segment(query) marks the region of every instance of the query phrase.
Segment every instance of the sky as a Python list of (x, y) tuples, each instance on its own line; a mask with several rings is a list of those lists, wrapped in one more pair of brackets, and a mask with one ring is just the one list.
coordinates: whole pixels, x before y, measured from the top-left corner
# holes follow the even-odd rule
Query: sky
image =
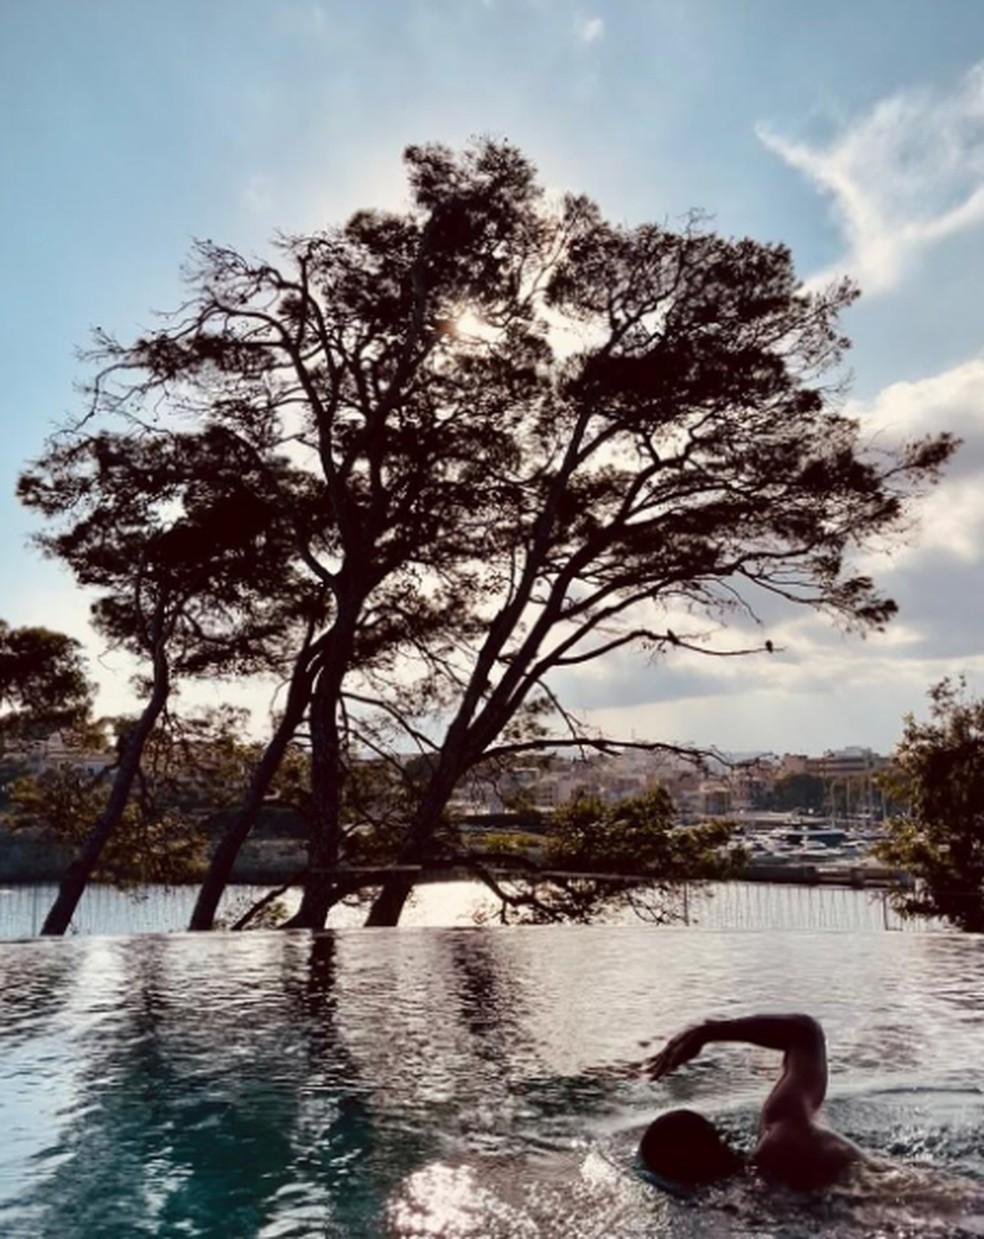
[[(849, 272), (864, 292), (843, 323), (852, 340), (850, 408), (872, 434), (895, 436), (950, 429), (965, 441), (942, 484), (924, 503), (908, 544), (867, 564), (901, 611), (885, 633), (861, 640), (804, 611), (769, 618), (773, 656), (719, 660), (678, 653), (657, 665), (627, 654), (581, 670), (560, 683), (567, 701), (612, 734), (746, 750), (817, 752), (854, 743), (889, 751), (909, 710), (923, 715), (926, 689), (944, 675), (965, 674), (976, 691), (984, 691), (984, 210), (984, 5), (974, 0), (831, 0), (820, 6), (777, 0), (347, 0), (171, 0), (166, 6), (122, 0), (0, 0), (0, 274), (6, 295), (0, 321), (0, 429), (0, 618), (62, 629), (87, 642), (104, 712), (133, 708), (127, 660), (104, 648), (87, 624), (88, 601), (56, 564), (42, 560), (28, 542), (38, 525), (13, 496), (17, 474), (59, 422), (82, 408), (77, 386), (90, 372), (78, 355), (96, 325), (127, 339), (181, 300), (180, 269), (193, 239), (206, 237), (261, 254), (276, 230), (301, 231), (341, 221), (358, 206), (398, 207), (405, 201), (400, 153), (408, 143), (438, 140), (460, 147), (476, 134), (510, 139), (534, 160), (548, 189), (587, 192), (616, 220), (674, 222), (694, 207), (709, 213), (720, 232), (788, 243), (808, 285)], [(198, 690), (198, 700), (262, 700), (219, 686)]]

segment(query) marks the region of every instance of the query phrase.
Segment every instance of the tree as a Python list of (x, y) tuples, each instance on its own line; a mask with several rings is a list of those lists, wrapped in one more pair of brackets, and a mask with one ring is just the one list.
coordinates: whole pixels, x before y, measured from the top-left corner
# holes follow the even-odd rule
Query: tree
[(92, 610), (94, 625), (111, 643), (140, 658), (144, 669), (138, 685), (146, 695), (143, 710), (121, 738), (118, 761), (101, 807), (65, 875), (41, 933), (63, 934), (109, 839), (124, 816), (147, 746), (180, 677), (229, 675), (278, 665), (269, 643), (283, 640), (282, 584), (293, 563), (283, 543), (290, 536), (264, 499), (263, 479), (214, 432), (123, 435), (81, 428), (76, 434), (58, 436), (41, 459), (18, 481), (21, 500), (60, 525), (36, 538), (43, 550), (69, 564), (80, 584), (99, 591)]
[[(339, 827), (346, 882), (340, 897), (361, 903), (366, 899), (362, 888), (381, 867), (385, 866), (399, 842), (403, 823), (412, 807), (414, 780), (398, 761), (374, 759), (345, 750)], [(271, 787), (270, 803), (287, 810), (310, 831), (316, 808), (311, 789), (310, 754), (301, 742), (289, 745)], [(231, 923), (232, 930), (291, 923), (279, 901), (286, 892), (305, 877), (306, 868), (237, 913)], [(447, 835), (449, 850), (453, 833), (449, 824)]]
[[(845, 281), (813, 294), (798, 285), (786, 247), (720, 237), (693, 222), (680, 232), (649, 224), (634, 228), (611, 225), (587, 199), (568, 197), (554, 223), (555, 250), (532, 282), (540, 291), (537, 312), (576, 331), (580, 346), (571, 356), (553, 348), (539, 366), (546, 384), (519, 431), (523, 464), (515, 479), (525, 500), (500, 527), (508, 565), (482, 633), (450, 667), (432, 669), (446, 678), (449, 722), (436, 754), (432, 776), (395, 859), (404, 867), (424, 859), (456, 784), (478, 760), (522, 748), (496, 740), (531, 697), (551, 690), (549, 675), (632, 646), (659, 654), (684, 648), (721, 657), (773, 652), (770, 640), (731, 648), (713, 645), (706, 633), (674, 631), (673, 611), (720, 622), (737, 613), (755, 618), (757, 602), (767, 598), (813, 608), (860, 632), (885, 625), (896, 609), (867, 576), (851, 573), (850, 550), (904, 530), (909, 499), (936, 476), (955, 446), (947, 435), (901, 446), (895, 454), (865, 447), (858, 424), (839, 411), (836, 386), (824, 381), (847, 346), (836, 319), (856, 294)], [(414, 878), (405, 871), (388, 879), (369, 916), (370, 925), (395, 925)], [(573, 722), (565, 734), (535, 741), (536, 748), (592, 742)]]
[(590, 922), (603, 914), (627, 907), (642, 919), (661, 924), (683, 918), (683, 884), (733, 877), (748, 859), (742, 849), (733, 845), (733, 823), (713, 822), (687, 827), (679, 826), (673, 801), (663, 788), (642, 795), (608, 803), (595, 796), (582, 797), (555, 810), (545, 824), (543, 854), (531, 873), (510, 880), (492, 876), (489, 864), (471, 861), (478, 875), (500, 900), (499, 921), (542, 923), (561, 921)]
[[(346, 756), (387, 717), (434, 759), (392, 859), (421, 864), (440, 835), (455, 786), (476, 763), (491, 756), (597, 742), (572, 723), (563, 733), (510, 739), (509, 726), (541, 699), (569, 723), (549, 675), (630, 646), (659, 654), (685, 647), (722, 656), (771, 652), (769, 641), (716, 649), (671, 612), (722, 619), (769, 596), (816, 608), (862, 630), (886, 623), (895, 606), (849, 566), (850, 549), (901, 529), (911, 495), (934, 477), (954, 446), (945, 435), (888, 453), (865, 449), (856, 423), (840, 414), (830, 377), (846, 344), (836, 319), (855, 294), (846, 282), (813, 294), (798, 286), (786, 247), (719, 237), (695, 219), (681, 229), (612, 226), (585, 197), (546, 202), (530, 163), (506, 143), (479, 142), (460, 156), (438, 145), (407, 150), (412, 202), (403, 215), (359, 211), (344, 227), (281, 241), (277, 265), (202, 243), (188, 302), (166, 327), (129, 345), (99, 338), (108, 373), (141, 376), (121, 389), (97, 384), (97, 408), (145, 425), (155, 417), (194, 416), (255, 462), (256, 480), (294, 531), (293, 552), (331, 601), (291, 703), (307, 716), (311, 739), (312, 818), (304, 896), (295, 924), (317, 927), (354, 879), (341, 873)], [(317, 503), (296, 517), (293, 494), (264, 483), (268, 453), (287, 449), (304, 462)], [(413, 880), (394, 876), (373, 906), (370, 923), (395, 924)], [(248, 827), (248, 813), (216, 854), (226, 866)], [(434, 715), (447, 726), (440, 744), (432, 744)], [(414, 692), (402, 683), (419, 670)]]
[(786, 775), (777, 779), (773, 787), (770, 806), (780, 810), (803, 809), (818, 812), (825, 806), (825, 787), (824, 780), (818, 776), (803, 772)]
[[(252, 755), (243, 738), (247, 725), (245, 711), (220, 706), (181, 716), (168, 710), (143, 746), (133, 790), (120, 817), (99, 856), (92, 877), (122, 887), (151, 883), (169, 884), (190, 881), (202, 874), (211, 825), (223, 812), (241, 801)], [(107, 759), (105, 768), (92, 774), (81, 764), (66, 763), (15, 779), (9, 788), (10, 808), (7, 825), (13, 830), (40, 826), (46, 834), (76, 849), (84, 846), (93, 821), (98, 819), (105, 803), (107, 790), (137, 719), (124, 717), (102, 720), (113, 731), (112, 743), (103, 745)]]
[[(321, 498), (322, 536), (317, 544), (287, 495), (281, 509), (294, 525), (295, 553), (331, 600), (330, 616), (291, 688), (283, 731), (266, 767), (279, 761), (278, 748), (306, 710), (312, 743), (312, 828), (309, 871), (297, 924), (320, 925), (339, 888), (329, 875), (339, 860), (345, 741), (341, 693), (346, 677), (373, 664), (385, 672), (397, 647), (421, 641), (439, 650), (443, 634), (473, 621), (474, 600), (503, 569), (481, 559), (500, 507), (514, 508), (515, 424), (535, 406), (543, 344), (541, 326), (528, 315), (527, 261), (540, 267), (547, 238), (535, 206), (538, 192), (528, 163), (509, 146), (481, 143), (458, 162), (436, 147), (406, 151), (413, 203), (404, 215), (361, 211), (343, 227), (281, 241), (276, 262), (254, 261), (209, 242), (198, 245), (187, 304), (163, 329), (127, 345), (101, 334), (95, 352), (105, 368), (94, 389), (94, 408), (145, 423), (179, 413), (217, 426), (241, 450), (254, 452), (260, 469), (265, 453), (281, 444), (303, 461)], [(232, 859), (251, 825), (246, 807), (219, 846), (196, 910), (195, 927), (207, 928)], [(459, 326), (467, 311), (495, 323), (495, 343), (473, 338)]]
[(86, 717), (91, 705), (92, 686), (88, 680), (79, 642), (65, 635), (42, 627), (12, 628), (0, 619), (0, 751), (4, 741), (47, 736), (53, 731), (73, 726)]
[(970, 697), (965, 681), (945, 678), (930, 688), (930, 720), (921, 724), (910, 714), (905, 717), (902, 739), (894, 752), (890, 768), (878, 780), (893, 799), (907, 805), (906, 811), (885, 820), (886, 838), (875, 847), (875, 854), (886, 864), (910, 874), (916, 881), (915, 889), (899, 889), (892, 895), (896, 908), (905, 916), (941, 916), (963, 931), (984, 932), (984, 699)]

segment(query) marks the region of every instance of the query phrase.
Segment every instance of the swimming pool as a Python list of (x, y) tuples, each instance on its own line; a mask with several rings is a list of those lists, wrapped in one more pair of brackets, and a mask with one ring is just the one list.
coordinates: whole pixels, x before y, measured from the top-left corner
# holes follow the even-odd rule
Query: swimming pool
[[(342, 930), (327, 934), (182, 935), (19, 942), (0, 944), (0, 1235), (21, 1237), (212, 1236), (563, 1236), (573, 1239), (651, 1235), (862, 1236), (984, 1233), (984, 939), (946, 935), (686, 931), (612, 926), (481, 930)], [(608, 1079), (600, 1068), (642, 1055), (641, 1041), (666, 1035), (694, 1018), (769, 1010), (811, 1010), (827, 1028), (831, 1068), (830, 1121), (873, 1152), (918, 1167), (815, 1200), (785, 1195), (749, 1179), (679, 1202), (644, 1182), (632, 1162), (638, 1130), (660, 1108), (687, 1103), (712, 1114), (745, 1143), (777, 1062), (767, 1051), (721, 1046), (658, 1087), (639, 1080)]]

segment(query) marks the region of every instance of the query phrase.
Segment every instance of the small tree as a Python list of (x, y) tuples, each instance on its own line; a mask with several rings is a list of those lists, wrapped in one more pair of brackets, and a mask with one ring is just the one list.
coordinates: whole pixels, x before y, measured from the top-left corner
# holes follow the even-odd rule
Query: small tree
[[(101, 852), (93, 877), (124, 888), (149, 882), (168, 884), (192, 880), (200, 875), (205, 863), (210, 829), (222, 812), (239, 804), (253, 758), (252, 747), (242, 740), (248, 723), (245, 711), (221, 706), (182, 716), (166, 712), (143, 746), (133, 789), (120, 817)], [(9, 787), (11, 828), (39, 827), (62, 843), (76, 849), (84, 847), (93, 822), (101, 815), (116, 769), (138, 719), (123, 717), (102, 721), (113, 728), (113, 744), (106, 747), (106, 767), (94, 773), (71, 761), (15, 779)]]
[(91, 704), (92, 687), (87, 678), (79, 643), (66, 635), (41, 627), (12, 628), (0, 619), (0, 753), (6, 741), (41, 737), (59, 729), (73, 726), (86, 717)]
[(903, 736), (895, 751), (890, 769), (878, 779), (892, 799), (907, 805), (906, 811), (886, 820), (887, 838), (875, 847), (875, 853), (884, 863), (903, 870), (917, 880), (914, 890), (898, 889), (892, 899), (902, 916), (941, 916), (963, 931), (984, 932), (984, 699), (970, 697), (965, 681), (945, 678), (930, 689), (930, 721), (921, 724), (911, 714), (905, 717)]
[(20, 498), (56, 523), (56, 528), (37, 537), (42, 549), (70, 566), (80, 584), (99, 591), (92, 613), (95, 626), (111, 643), (141, 659), (144, 707), (121, 739), (118, 760), (96, 817), (88, 823), (78, 854), (67, 869), (41, 933), (63, 934), (109, 839), (126, 813), (134, 785), (141, 776), (144, 752), (181, 677), (241, 674), (277, 666), (269, 644), (280, 645), (287, 622), (280, 607), (293, 560), (288, 548), (291, 537), (266, 500), (266, 481), (216, 433), (88, 434), (84, 430), (55, 439), (45, 456), (19, 479)]
[(643, 794), (608, 803), (595, 796), (583, 797), (559, 808), (547, 819), (539, 871), (516, 879), (494, 878), (487, 864), (473, 862), (474, 869), (500, 901), (499, 921), (543, 923), (559, 921), (590, 922), (603, 914), (629, 908), (642, 919), (664, 924), (684, 918), (683, 884), (732, 877), (748, 859), (742, 849), (733, 845), (733, 824), (715, 821), (687, 827), (679, 825), (673, 802), (664, 788)]
[(825, 782), (818, 776), (803, 771), (778, 778), (773, 786), (769, 807), (782, 810), (804, 809), (818, 812), (823, 809), (825, 798)]

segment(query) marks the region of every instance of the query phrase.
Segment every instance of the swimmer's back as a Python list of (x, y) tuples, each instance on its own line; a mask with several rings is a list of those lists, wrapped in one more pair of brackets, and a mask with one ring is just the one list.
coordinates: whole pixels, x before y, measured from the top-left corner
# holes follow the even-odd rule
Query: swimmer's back
[(819, 1022), (805, 1015), (791, 1018), (784, 1046), (783, 1069), (761, 1112), (759, 1141), (753, 1156), (754, 1163), (765, 1175), (799, 1190), (819, 1190), (843, 1178), (850, 1167), (863, 1158), (861, 1150), (850, 1141), (827, 1128), (817, 1120), (826, 1093), (828, 1076), (824, 1033)]

